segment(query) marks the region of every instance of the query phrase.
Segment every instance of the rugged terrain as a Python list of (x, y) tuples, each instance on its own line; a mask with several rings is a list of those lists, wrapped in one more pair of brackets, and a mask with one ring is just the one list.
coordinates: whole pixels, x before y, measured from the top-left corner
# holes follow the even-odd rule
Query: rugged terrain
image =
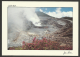
[[(48, 26), (49, 28), (53, 28), (53, 30), (51, 30), (52, 33), (49, 33), (47, 34), (48, 39), (51, 39), (52, 41), (57, 41), (57, 42), (60, 42), (61, 44), (65, 44), (66, 45), (72, 46), (73, 40), (72, 36), (73, 36), (73, 21), (72, 20), (74, 19), (70, 17), (63, 17), (63, 18), (54, 18), (54, 17), (49, 17), (49, 16), (48, 17), (49, 17), (47, 20), (44, 20), (42, 19), (42, 23), (44, 25), (45, 24), (45, 25), (50, 25)], [(40, 16), (41, 19), (42, 17)], [(53, 25), (51, 26), (51, 25)], [(56, 29), (56, 30), (55, 29)], [(54, 30), (55, 30), (55, 31)], [(49, 31), (50, 32), (50, 31)]]
[[(21, 46), (22, 44), (21, 45), (22, 41), (24, 41), (30, 43), (31, 43), (33, 38), (36, 37), (38, 39), (43, 39), (45, 36), (47, 39), (51, 39), (49, 40), (60, 42), (61, 45), (67, 45), (72, 46), (73, 40), (72, 41), (73, 38), (72, 37), (73, 33), (72, 35), (73, 29), (72, 25), (73, 27), (73, 23), (72, 18), (69, 17), (57, 18), (49, 16), (47, 14), (40, 12), (36, 12), (36, 13), (38, 16), (40, 20), (42, 26), (38, 27), (40, 26), (36, 26), (31, 23), (33, 22), (29, 22), (30, 24), (29, 23), (30, 27), (29, 25), (28, 27), (25, 31), (21, 31), (13, 34), (18, 36), (15, 37), (17, 38), (15, 38), (11, 41), (12, 42), (8, 44), (8, 47), (17, 46)], [(27, 28), (27, 24), (26, 22), (26, 26)], [(9, 40), (8, 42), (10, 42)]]

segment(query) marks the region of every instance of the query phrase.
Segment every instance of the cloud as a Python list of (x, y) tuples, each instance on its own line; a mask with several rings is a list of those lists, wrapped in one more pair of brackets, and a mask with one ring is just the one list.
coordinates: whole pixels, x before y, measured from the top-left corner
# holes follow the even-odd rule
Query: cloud
[(44, 9), (47, 10), (47, 9), (48, 8)]
[(61, 12), (61, 8), (56, 8), (56, 10), (55, 11), (46, 13), (47, 14), (53, 17), (59, 18), (64, 17), (68, 16), (66, 17), (72, 17), (72, 13), (74, 13), (72, 11), (64, 12), (65, 11)]
[(44, 10), (40, 9), (39, 8), (40, 12), (44, 12), (42, 11)]
[(56, 11), (57, 13), (61, 13), (61, 8), (57, 8)]

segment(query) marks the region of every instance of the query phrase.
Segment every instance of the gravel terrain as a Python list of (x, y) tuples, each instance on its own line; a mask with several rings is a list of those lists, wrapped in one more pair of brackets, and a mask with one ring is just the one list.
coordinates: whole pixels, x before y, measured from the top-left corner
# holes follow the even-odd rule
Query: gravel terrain
[[(36, 37), (38, 39), (42, 39), (44, 37), (48, 38), (46, 39), (51, 39), (53, 41), (57, 41), (61, 43), (62, 44), (68, 44), (72, 45), (72, 20), (62, 18), (62, 19), (55, 18), (48, 16), (48, 18), (45, 14), (44, 16), (38, 16), (40, 19), (42, 27), (40, 28), (41, 27), (36, 27), (35, 29), (35, 27), (32, 23), (28, 24), (31, 26), (29, 27), (25, 30), (22, 31), (21, 29), (21, 31), (17, 29), (18, 31), (15, 32), (11, 34), (12, 33), (8, 33), (8, 47), (17, 47), (22, 45), (22, 41), (24, 41), (30, 43), (32, 42), (34, 37)], [(14, 37), (11, 37), (11, 35), (14, 35)], [(28, 26), (27, 24), (26, 28)]]

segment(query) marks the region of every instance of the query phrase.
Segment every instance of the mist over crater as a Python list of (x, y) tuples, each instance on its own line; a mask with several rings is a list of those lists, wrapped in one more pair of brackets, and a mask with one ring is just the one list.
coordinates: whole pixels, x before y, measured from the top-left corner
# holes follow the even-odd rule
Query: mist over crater
[(44, 36), (47, 38), (49, 37), (45, 36), (47, 30), (47, 32), (48, 32), (50, 33), (48, 34), (53, 33), (58, 30), (68, 25), (68, 24), (72, 24), (73, 23), (69, 22), (73, 20), (69, 20), (69, 17), (67, 21), (65, 18), (60, 18), (62, 19), (58, 18), (52, 17), (42, 12), (36, 11), (35, 12), (35, 8), (27, 8), (13, 7), (8, 7), (7, 11), (8, 9), (8, 47), (19, 46), (23, 45), (21, 44), (23, 40), (24, 41), (29, 43), (33, 41), (31, 40), (35, 37), (37, 37), (37, 39), (42, 39), (43, 35)]

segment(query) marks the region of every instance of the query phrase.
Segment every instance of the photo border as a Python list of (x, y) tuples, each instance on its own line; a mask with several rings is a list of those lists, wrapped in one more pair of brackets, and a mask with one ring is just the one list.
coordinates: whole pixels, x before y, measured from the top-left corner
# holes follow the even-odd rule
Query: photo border
[[(41, 56), (39, 55), (46, 56), (73, 56), (73, 55), (77, 56), (78, 54), (78, 2), (51, 2), (53, 1), (49, 2), (50, 1), (46, 2), (36, 1), (37, 2), (33, 1), (35, 2), (31, 1), (33, 2), (29, 1), (24, 2), (26, 1), (18, 1), (20, 2), (16, 1), (2, 1), (2, 55), (17, 55), (22, 56), (20, 55), (25, 56), (30, 56), (28, 55), (35, 56), (33, 55)], [(73, 50), (7, 50), (7, 7), (10, 5), (16, 5), (16, 7), (73, 7)], [(63, 55), (64, 52), (68, 52), (69, 51), (73, 53), (71, 54), (67, 54)]]

